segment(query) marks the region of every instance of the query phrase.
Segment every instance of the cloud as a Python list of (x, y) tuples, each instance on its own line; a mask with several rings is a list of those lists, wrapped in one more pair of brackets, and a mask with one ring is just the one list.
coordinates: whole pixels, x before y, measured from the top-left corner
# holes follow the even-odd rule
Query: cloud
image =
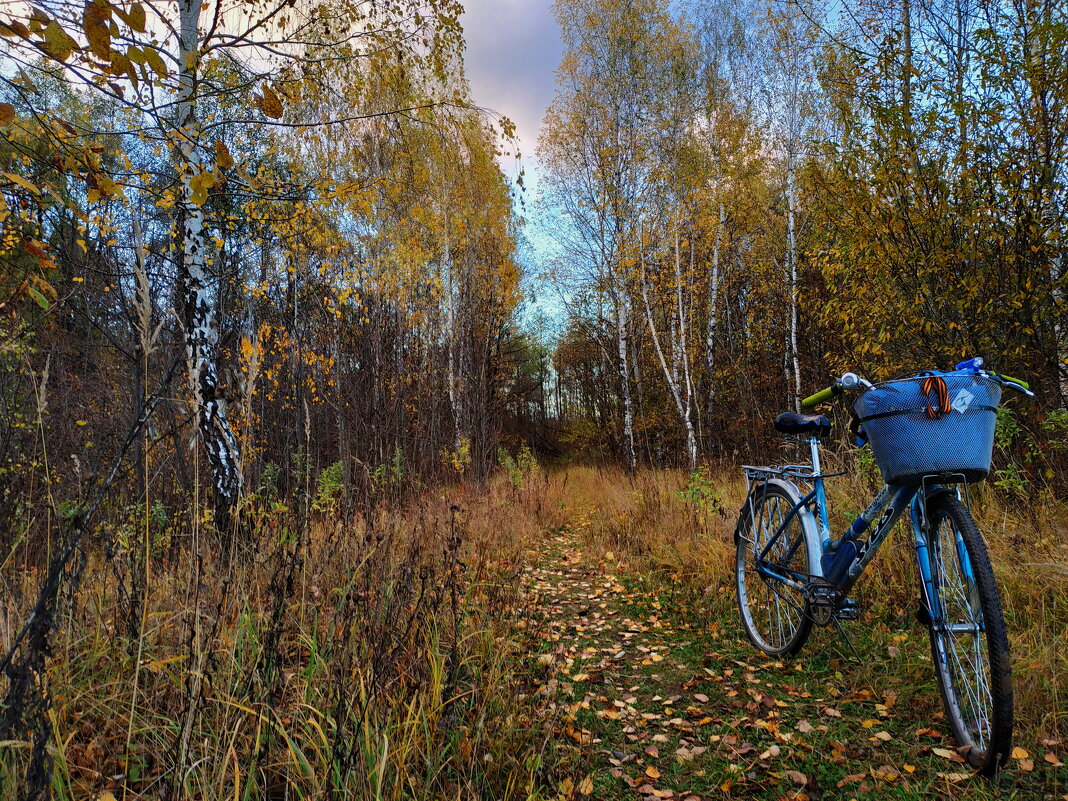
[(516, 125), (525, 161), (532, 158), (545, 109), (553, 97), (555, 73), (562, 51), (558, 28), (551, 12), (551, 0), (467, 0), (463, 21), (467, 45), (465, 65), (475, 102), (508, 116)]

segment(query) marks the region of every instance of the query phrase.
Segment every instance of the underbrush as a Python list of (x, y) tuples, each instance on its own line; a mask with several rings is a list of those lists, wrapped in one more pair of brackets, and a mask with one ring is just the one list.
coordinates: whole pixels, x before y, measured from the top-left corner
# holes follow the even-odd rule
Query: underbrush
[[(24, 699), (10, 693), (3, 708), (12, 738), (0, 744), (0, 798), (25, 798), (38, 766), (31, 764), (34, 738), (47, 736), (43, 759), (51, 764), (51, 796), (55, 798), (322, 799), (535, 798), (552, 749), (546, 747), (518, 649), (519, 576), (530, 539), (555, 521), (551, 510), (543, 509), (544, 479), (532, 471), (523, 483), (503, 477), (484, 490), (453, 489), (362, 519), (321, 518), (304, 529), (288, 517), (267, 516), (253, 533), (257, 546), (243, 553), (227, 548), (195, 522), (164, 550), (136, 537), (95, 542), (55, 621), (54, 650)], [(4, 566), (0, 622), (0, 645), (7, 651), (29, 613), (43, 577), (14, 557)]]
[[(742, 636), (734, 585), (734, 524), (747, 490), (740, 470), (730, 466), (691, 474), (681, 471), (639, 471), (633, 478), (616, 469), (572, 468), (552, 488), (575, 506), (574, 526), (613, 560), (628, 562), (633, 573), (654, 576), (706, 626), (710, 637)], [(1039, 504), (1019, 504), (981, 486), (971, 488), (972, 509), (987, 542), (1000, 590), (1009, 633), (1013, 664), (1017, 742), (1025, 746), (1068, 740), (1068, 549), (1064, 506), (1048, 499)], [(891, 689), (938, 717), (941, 712), (930, 659), (927, 631), (914, 619), (918, 594), (913, 553), (904, 522), (899, 524), (854, 591), (863, 608), (860, 622), (845, 625), (851, 643), (846, 644), (834, 629), (817, 630), (797, 660), (829, 653), (839, 677), (847, 674), (850, 683)], [(876, 494), (876, 473), (865, 472), (853, 453), (826, 454), (825, 471), (849, 470), (847, 475), (827, 481), (833, 531), (841, 532)], [(791, 451), (782, 460), (795, 463), (802, 455)]]
[[(546, 476), (534, 468), (515, 469), (480, 489), (457, 487), (351, 520), (325, 513), (305, 528), (287, 515), (265, 515), (254, 532), (256, 548), (228, 549), (196, 521), (164, 544), (129, 533), (93, 541), (77, 582), (66, 587), (53, 630), (54, 649), (19, 695), (10, 691), (1, 709), (10, 735), (0, 746), (0, 798), (25, 798), (36, 738), (45, 735), (53, 798), (186, 799), (540, 799), (555, 795), (562, 751), (553, 734), (551, 704), (537, 690), (545, 675), (528, 651), (539, 634), (526, 628), (522, 573), (542, 556), (546, 532), (566, 527), (590, 542), (596, 558), (656, 587), (710, 641), (742, 638), (735, 604), (733, 526), (746, 492), (737, 469), (626, 472), (574, 467)], [(1013, 650), (1018, 742), (1027, 749), (1068, 737), (1065, 691), (1068, 571), (1062, 506), (1017, 508), (989, 490), (976, 490), (971, 499), (998, 574)], [(898, 530), (857, 587), (864, 617), (847, 628), (859, 658), (831, 630), (818, 630), (800, 657), (831, 690), (844, 682), (892, 694), (923, 717), (941, 716), (925, 632), (913, 619), (917, 593), (910, 545)], [(7, 651), (28, 616), (44, 576), (13, 551), (0, 571), (0, 645)], [(826, 469), (851, 468), (829, 486), (834, 528), (841, 530), (874, 493), (874, 476), (855, 470), (852, 454), (831, 455)]]

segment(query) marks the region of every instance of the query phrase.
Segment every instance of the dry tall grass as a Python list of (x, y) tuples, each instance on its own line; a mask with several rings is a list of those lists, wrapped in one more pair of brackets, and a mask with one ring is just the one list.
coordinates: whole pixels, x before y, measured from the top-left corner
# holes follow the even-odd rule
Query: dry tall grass
[[(53, 797), (58, 799), (117, 798), (187, 799), (418, 798), (528, 798), (534, 796), (546, 749), (530, 703), (519, 702), (528, 689), (513, 627), (525, 547), (553, 518), (543, 514), (544, 479), (535, 474), (519, 490), (503, 478), (483, 491), (451, 490), (379, 514), (371, 528), (359, 522), (316, 522), (302, 538), (282, 519), (264, 518), (255, 555), (228, 559), (195, 523), (180, 542), (156, 546), (144, 598), (131, 597), (129, 573), (138, 570), (141, 528), (111, 533), (110, 549), (95, 548), (64, 609), (56, 650), (40, 680), (51, 698)], [(35, 597), (39, 576), (35, 570), (6, 566), (0, 607), (0, 645), (7, 649)], [(22, 798), (32, 731), (0, 745), (0, 798)]]
[[(61, 800), (103, 797), (164, 799), (441, 798), (536, 799), (552, 793), (555, 744), (531, 690), (537, 678), (524, 656), (519, 575), (536, 554), (543, 532), (567, 524), (635, 571), (671, 585), (678, 600), (705, 617), (710, 638), (739, 636), (733, 584), (733, 524), (746, 490), (737, 470), (712, 471), (696, 484), (682, 471), (644, 471), (631, 478), (619, 470), (575, 467), (552, 474), (527, 473), (518, 486), (506, 475), (481, 490), (450, 489), (378, 514), (370, 527), (356, 521), (319, 521), (302, 537), (283, 520), (264, 518), (257, 554), (226, 560), (195, 522), (177, 543), (154, 544), (142, 584), (129, 576), (140, 569), (141, 527), (110, 533), (111, 550), (96, 546), (66, 603), (54, 653), (39, 681), (49, 698), (54, 797)], [(1013, 646), (1019, 741), (1066, 737), (1068, 565), (1061, 506), (1021, 510), (980, 492), (973, 501), (997, 570)], [(917, 593), (907, 539), (895, 535), (859, 587), (865, 618), (850, 628), (864, 661), (841, 667), (851, 681), (921, 688), (936, 709), (924, 631), (911, 620)], [(6, 648), (29, 611), (40, 577), (11, 554), (0, 572), (0, 645)], [(0, 798), (21, 798), (32, 730), (0, 744)], [(836, 527), (843, 526), (874, 491), (868, 479), (859, 476), (834, 480), (830, 489)], [(800, 658), (809, 659), (833, 647), (826, 633), (817, 635)]]
[[(632, 478), (617, 469), (572, 468), (558, 478), (551, 489), (563, 501), (576, 505), (578, 522), (605, 551), (633, 562), (633, 568), (675, 585), (680, 601), (700, 609), (714, 635), (727, 629), (741, 637), (735, 598), (733, 528), (746, 493), (741, 471), (732, 467), (710, 471), (701, 484), (713, 490), (724, 513), (718, 513), (714, 499), (696, 503), (681, 496), (691, 484), (683, 471), (642, 471)], [(999, 584), (1010, 637), (1013, 662), (1018, 742), (1033, 743), (1045, 738), (1064, 740), (1068, 735), (1068, 524), (1063, 506), (1049, 499), (1031, 506), (1005, 501), (986, 488), (972, 487), (972, 508), (986, 539)], [(900, 523), (855, 590), (865, 610), (861, 622), (846, 625), (864, 661), (849, 668), (853, 681), (878, 683), (901, 682), (908, 686), (928, 685), (924, 693), (937, 708), (926, 632), (913, 618), (918, 595), (913, 554), (904, 523)], [(828, 453), (826, 471), (849, 468), (849, 475), (827, 481), (833, 530), (841, 532), (877, 491), (875, 473), (853, 464), (854, 455)], [(831, 630), (816, 635), (799, 657), (802, 661), (827, 648), (834, 634)], [(783, 460), (796, 462), (801, 454), (787, 453)]]

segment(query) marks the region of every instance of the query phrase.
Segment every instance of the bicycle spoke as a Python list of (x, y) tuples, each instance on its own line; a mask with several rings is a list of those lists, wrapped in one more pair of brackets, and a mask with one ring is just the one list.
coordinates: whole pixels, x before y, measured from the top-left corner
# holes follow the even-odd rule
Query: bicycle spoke
[[(942, 617), (938, 637), (941, 641), (942, 660), (956, 699), (956, 705), (968, 735), (977, 749), (986, 750), (991, 729), (990, 713), (993, 701), (988, 676), (989, 662), (985, 648), (982, 621), (982, 611), (978, 604), (973, 580), (969, 578), (957, 532), (947, 518), (938, 524), (933, 542), (933, 577), (942, 600)], [(971, 631), (952, 630), (954, 625), (968, 625)]]
[(785, 649), (794, 642), (801, 627), (808, 622), (804, 602), (799, 592), (774, 576), (805, 577), (809, 575), (807, 555), (800, 517), (792, 513), (793, 503), (773, 488), (766, 491), (758, 490), (754, 493), (746, 523), (739, 535), (738, 568), (739, 598), (743, 616), (755, 644), (771, 653)]

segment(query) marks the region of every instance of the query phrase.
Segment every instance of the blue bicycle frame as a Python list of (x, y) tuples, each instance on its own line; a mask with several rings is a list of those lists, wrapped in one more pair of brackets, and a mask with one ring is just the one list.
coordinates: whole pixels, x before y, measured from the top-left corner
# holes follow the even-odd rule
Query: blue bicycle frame
[[(929, 486), (925, 480), (920, 487), (887, 484), (840, 538), (832, 539), (824, 483), (825, 476), (821, 471), (818, 437), (808, 439), (812, 466), (798, 465), (771, 467), (742, 466), (748, 481), (747, 494), (752, 504), (752, 481), (765, 482), (772, 478), (796, 479), (811, 485), (811, 489), (792, 506), (757, 556), (757, 572), (803, 593), (813, 580), (831, 586), (843, 596), (851, 589), (877, 552), (896, 523), (906, 511), (910, 510), (916, 556), (922, 584), (923, 600), (932, 620), (937, 623), (943, 618), (940, 600), (935, 592), (926, 515), (926, 500), (936, 494), (952, 491), (936, 484)], [(768, 561), (768, 556), (788, 530), (796, 516), (811, 515), (816, 525), (819, 542), (817, 563), (809, 565), (810, 574), (784, 570), (781, 566), (789, 563), (803, 539), (799, 537), (773, 566)], [(972, 578), (971, 566), (960, 532), (955, 534), (957, 556), (965, 574)]]

